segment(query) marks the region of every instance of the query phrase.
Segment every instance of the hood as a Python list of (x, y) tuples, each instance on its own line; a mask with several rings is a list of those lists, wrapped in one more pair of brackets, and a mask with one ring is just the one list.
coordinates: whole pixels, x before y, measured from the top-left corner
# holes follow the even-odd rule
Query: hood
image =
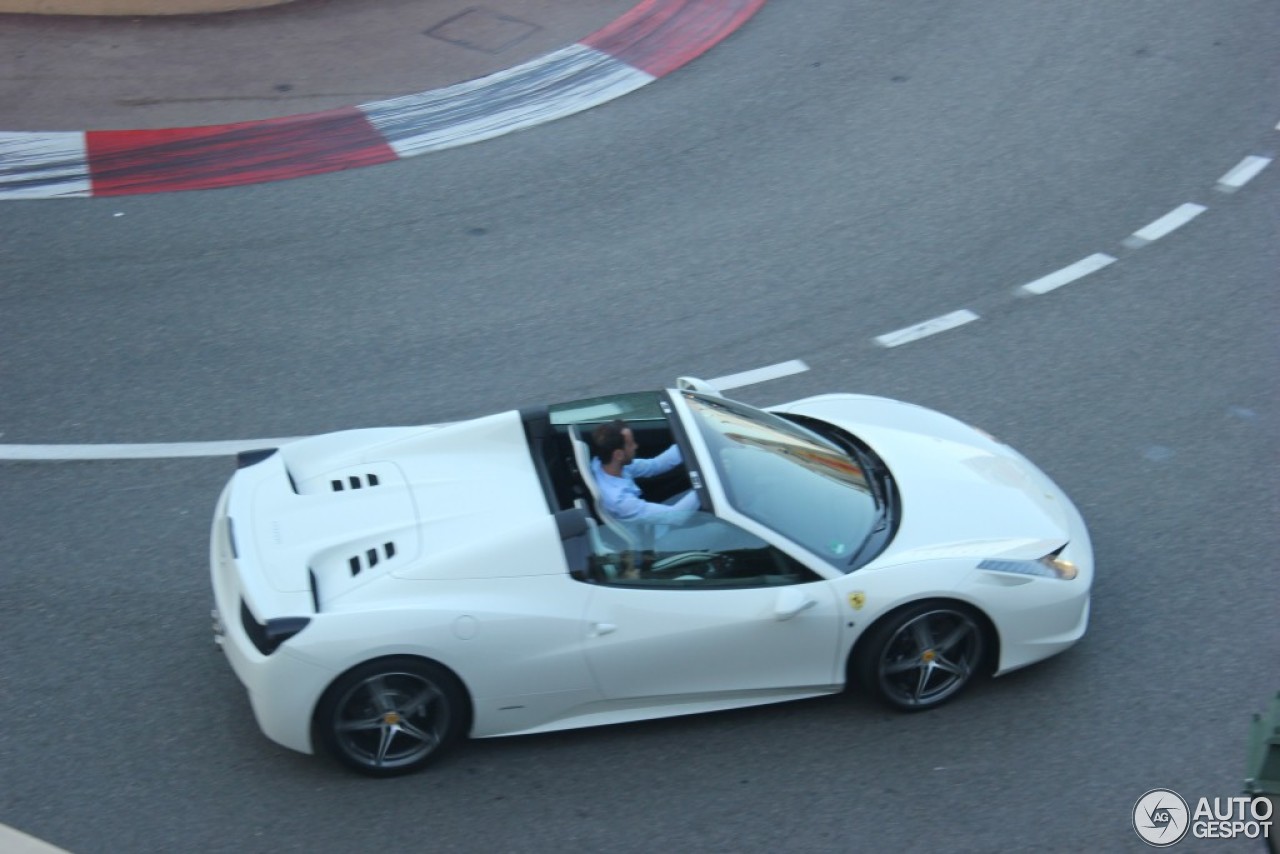
[(875, 563), (954, 557), (1029, 559), (1039, 558), (1066, 543), (1073, 507), (1059, 488), (1018, 452), (956, 419), (920, 406), (878, 397), (855, 395), (826, 395), (772, 408), (818, 418), (847, 430), (868, 444), (884, 461), (894, 477), (901, 496), (900, 524), (895, 539)]

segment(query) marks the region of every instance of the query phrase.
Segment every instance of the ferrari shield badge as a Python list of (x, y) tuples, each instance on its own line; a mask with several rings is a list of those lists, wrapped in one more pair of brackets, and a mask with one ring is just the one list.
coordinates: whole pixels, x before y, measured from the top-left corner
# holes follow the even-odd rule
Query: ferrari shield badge
[(858, 591), (849, 594), (848, 600), (854, 610), (861, 610), (865, 603), (866, 599), (866, 595), (864, 592)]

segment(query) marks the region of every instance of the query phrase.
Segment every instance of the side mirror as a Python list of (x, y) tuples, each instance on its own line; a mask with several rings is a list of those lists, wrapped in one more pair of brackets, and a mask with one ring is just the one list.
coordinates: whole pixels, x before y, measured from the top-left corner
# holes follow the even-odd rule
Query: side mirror
[(696, 377), (682, 376), (677, 379), (676, 386), (679, 390), (686, 391), (691, 391), (718, 396), (722, 396), (719, 390), (705, 381)]

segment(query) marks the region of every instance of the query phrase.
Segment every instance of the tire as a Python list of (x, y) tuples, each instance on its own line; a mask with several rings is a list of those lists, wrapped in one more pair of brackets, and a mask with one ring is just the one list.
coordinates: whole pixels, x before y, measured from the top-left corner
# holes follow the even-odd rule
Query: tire
[(958, 696), (983, 671), (988, 644), (985, 622), (970, 608), (955, 602), (919, 602), (893, 613), (873, 627), (865, 642), (858, 646), (854, 663), (856, 675), (863, 686), (885, 704), (900, 711), (916, 712), (934, 708)]
[(412, 657), (394, 657), (370, 661), (349, 671), (331, 685), (316, 708), (315, 729), (317, 742), (336, 760), (354, 771), (373, 777), (390, 777), (419, 771), (443, 753), (460, 737), (464, 725), (466, 702), (464, 689), (450, 672), (437, 664)]

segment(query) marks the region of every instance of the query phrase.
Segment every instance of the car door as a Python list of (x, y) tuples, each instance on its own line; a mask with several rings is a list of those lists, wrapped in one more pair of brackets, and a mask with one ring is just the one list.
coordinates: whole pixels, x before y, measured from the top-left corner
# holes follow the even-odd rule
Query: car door
[(732, 694), (770, 690), (830, 686), (839, 683), (837, 653), (840, 623), (837, 599), (830, 583), (750, 533), (707, 514), (697, 514), (688, 526), (659, 533), (653, 556), (618, 555), (611, 565), (599, 567), (584, 615), (584, 645), (590, 669), (603, 695), (608, 699), (670, 698)]

